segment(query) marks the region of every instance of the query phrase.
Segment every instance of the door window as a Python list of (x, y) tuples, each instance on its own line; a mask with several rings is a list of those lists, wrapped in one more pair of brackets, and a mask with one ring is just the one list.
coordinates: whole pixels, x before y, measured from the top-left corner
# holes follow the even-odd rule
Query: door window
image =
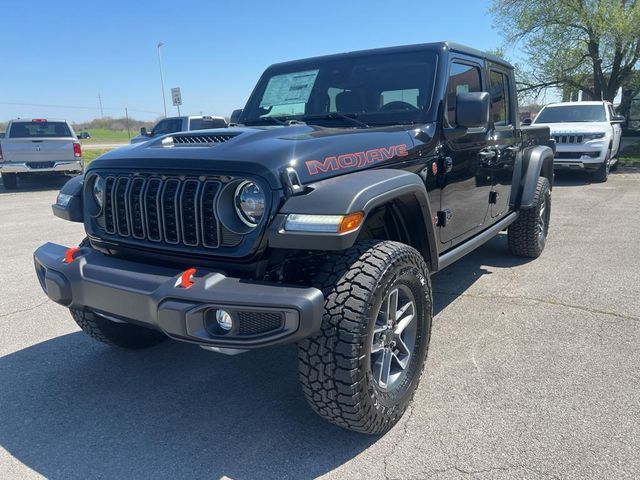
[(154, 136), (167, 134), (182, 131), (182, 119), (178, 118), (179, 119), (167, 119), (163, 120), (157, 124), (153, 130), (153, 134)]
[(472, 65), (454, 62), (451, 66), (449, 76), (445, 100), (446, 102), (446, 111), (445, 120), (451, 128), (456, 126), (456, 97), (458, 93), (478, 92), (482, 91), (481, 84), (480, 68)]
[(512, 121), (510, 113), (511, 109), (511, 102), (509, 85), (507, 76), (500, 72), (491, 70), (490, 75), (491, 112), (491, 119), (495, 126), (503, 126), (510, 125)]

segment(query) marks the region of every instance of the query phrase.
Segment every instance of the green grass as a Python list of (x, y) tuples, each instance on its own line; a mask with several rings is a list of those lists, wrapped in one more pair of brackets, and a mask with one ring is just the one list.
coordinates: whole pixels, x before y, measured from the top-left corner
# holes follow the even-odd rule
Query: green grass
[(628, 146), (620, 152), (619, 161), (621, 166), (640, 166), (640, 141)]
[(87, 165), (92, 161), (98, 157), (112, 150), (113, 149), (96, 149), (86, 150), (87, 149), (83, 150), (83, 158), (85, 165)]
[[(88, 132), (92, 135), (90, 139), (81, 140), (81, 144), (90, 144), (113, 143), (129, 143), (130, 139), (126, 131), (115, 131), (107, 129), (89, 129)], [(131, 139), (139, 133), (138, 131), (131, 130)]]

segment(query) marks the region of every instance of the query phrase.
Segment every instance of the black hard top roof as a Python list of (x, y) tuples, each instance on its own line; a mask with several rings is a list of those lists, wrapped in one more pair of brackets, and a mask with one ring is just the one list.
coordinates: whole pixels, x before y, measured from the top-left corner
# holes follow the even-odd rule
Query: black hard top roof
[(465, 54), (487, 60), (491, 62), (505, 66), (511, 69), (514, 68), (509, 62), (493, 54), (452, 42), (446, 41), (437, 42), (400, 46), (380, 48), (357, 51), (313, 57), (285, 62), (279, 63), (271, 66), (281, 67), (290, 64), (318, 59), (328, 60), (333, 59), (347, 58), (351, 56), (356, 56), (412, 52), (421, 50), (428, 51), (440, 51), (444, 52), (448, 51)]

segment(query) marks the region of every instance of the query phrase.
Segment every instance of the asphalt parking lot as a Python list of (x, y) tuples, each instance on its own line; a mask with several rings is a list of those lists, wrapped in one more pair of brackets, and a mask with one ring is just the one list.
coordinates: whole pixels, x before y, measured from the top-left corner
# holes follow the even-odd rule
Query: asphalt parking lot
[(509, 256), (503, 234), (434, 277), (436, 315), (426, 369), (411, 409), (394, 429), (383, 437), (369, 437), (347, 432), (322, 421), (307, 408), (297, 384), (295, 348), (287, 347), (227, 357), (171, 341), (142, 353), (120, 351), (101, 345), (81, 333), (65, 309), (46, 300), (34, 275), (31, 254), (45, 240), (75, 246), (83, 237), (82, 226), (53, 218), (50, 208), (59, 184), (33, 185), (12, 193), (0, 190), (0, 478), (281, 478), (301, 479), (322, 476), (351, 479), (506, 478), (637, 479), (640, 473), (640, 173), (629, 171), (613, 174), (607, 184), (591, 184), (583, 175), (561, 175), (553, 192), (552, 224), (546, 251), (540, 259), (528, 263)]

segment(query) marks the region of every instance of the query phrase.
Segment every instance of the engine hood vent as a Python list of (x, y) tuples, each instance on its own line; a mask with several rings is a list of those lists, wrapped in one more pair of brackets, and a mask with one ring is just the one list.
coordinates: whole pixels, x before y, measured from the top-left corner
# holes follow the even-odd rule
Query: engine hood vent
[(176, 135), (163, 139), (163, 146), (167, 145), (184, 146), (196, 145), (200, 146), (205, 145), (210, 145), (223, 143), (240, 134), (238, 133), (215, 133), (217, 134), (210, 133), (202, 134), (186, 134)]

